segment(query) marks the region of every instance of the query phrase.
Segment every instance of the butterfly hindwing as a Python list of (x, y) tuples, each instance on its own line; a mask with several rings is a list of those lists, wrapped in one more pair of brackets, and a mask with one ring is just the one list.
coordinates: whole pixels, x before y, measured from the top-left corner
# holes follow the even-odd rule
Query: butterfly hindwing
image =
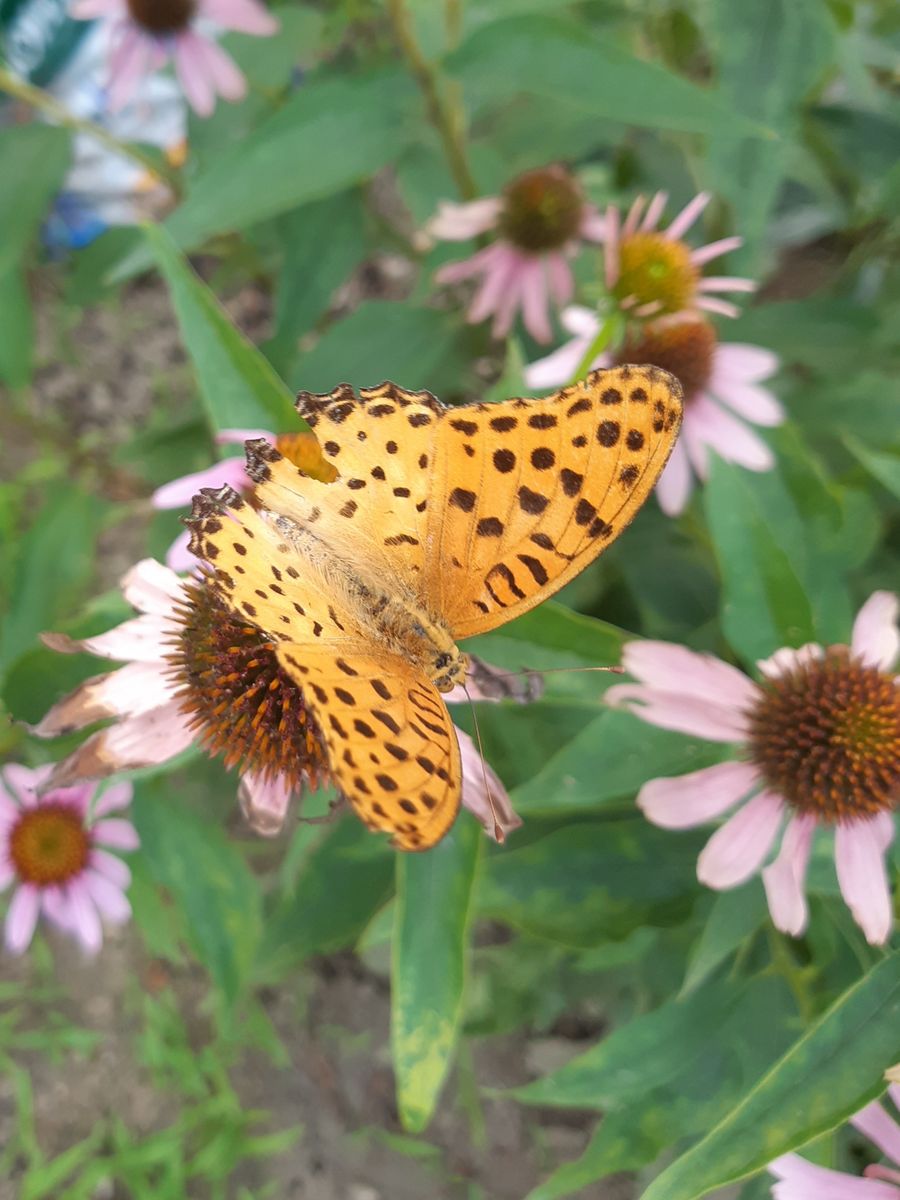
[(348, 648), (334, 651), (305, 645), (280, 644), (277, 649), (279, 663), (300, 686), (326, 744), (332, 780), (369, 828), (392, 833), (395, 846), (407, 850), (424, 850), (436, 844), (453, 824), (460, 804), (461, 768), (458, 742), (447, 708), (431, 681), (397, 656)]
[(654, 367), (623, 367), (592, 373), (586, 381), (543, 399), (519, 399), (455, 409), (442, 420), (436, 447), (428, 541), (435, 551), (426, 566), (427, 597), (457, 639), (494, 629), (552, 595), (604, 550), (628, 525), (658, 479), (676, 439), (681, 419), (681, 389), (674, 377)]

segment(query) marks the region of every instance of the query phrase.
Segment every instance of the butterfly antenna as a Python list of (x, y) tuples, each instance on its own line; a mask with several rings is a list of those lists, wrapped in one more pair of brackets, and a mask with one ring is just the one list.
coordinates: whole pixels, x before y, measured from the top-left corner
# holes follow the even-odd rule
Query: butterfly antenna
[(476, 742), (479, 754), (484, 785), (494, 824), (494, 838), (499, 845), (505, 841), (505, 834), (498, 819), (487, 773), (485, 755), (475, 706), (465, 684), (462, 686), (468, 700), (473, 719)]

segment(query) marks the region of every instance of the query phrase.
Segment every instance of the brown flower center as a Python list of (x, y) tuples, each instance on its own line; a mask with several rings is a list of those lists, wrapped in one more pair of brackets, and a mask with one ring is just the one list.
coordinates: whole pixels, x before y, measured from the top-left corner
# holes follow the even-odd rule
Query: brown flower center
[(701, 318), (657, 322), (643, 326), (639, 334), (629, 335), (616, 355), (616, 364), (654, 365), (674, 374), (682, 384), (685, 401), (689, 401), (706, 387), (711, 375), (717, 340), (713, 327)]
[(500, 227), (504, 236), (515, 245), (528, 252), (535, 253), (561, 248), (578, 234), (585, 202), (573, 177), (562, 167), (557, 165), (523, 173), (508, 184), (503, 193), (504, 206), (500, 217)]
[(271, 639), (231, 611), (203, 583), (186, 584), (187, 602), (179, 611), (179, 629), (174, 650), (169, 656), (177, 681), (181, 684), (180, 699), (198, 738), (213, 755), (223, 754), (226, 767), (239, 766), (271, 779), (280, 774), (294, 791), (306, 781), (314, 787), (325, 777), (327, 766), (323, 742), (298, 685), (280, 668)]
[(79, 874), (87, 865), (91, 843), (81, 815), (73, 806), (63, 802), (49, 802), (36, 807), (23, 809), (12, 829), (9, 842), (9, 853), (17, 875), (24, 882), (40, 887), (46, 887), (63, 884)]
[(619, 275), (613, 290), (619, 301), (630, 300), (632, 307), (656, 304), (655, 314), (660, 315), (676, 313), (688, 308), (696, 293), (699, 271), (692, 262), (690, 248), (680, 240), (669, 239), (658, 233), (636, 233), (621, 240), (619, 247)]
[(751, 716), (750, 754), (768, 784), (798, 810), (815, 814), (821, 820), (832, 822), (889, 811), (900, 801), (900, 689), (891, 675), (854, 660), (845, 647), (831, 647), (824, 658), (762, 683), (762, 696)]
[(196, 8), (196, 0), (126, 0), (129, 13), (134, 22), (151, 34), (162, 36), (180, 32), (188, 27), (195, 14)]

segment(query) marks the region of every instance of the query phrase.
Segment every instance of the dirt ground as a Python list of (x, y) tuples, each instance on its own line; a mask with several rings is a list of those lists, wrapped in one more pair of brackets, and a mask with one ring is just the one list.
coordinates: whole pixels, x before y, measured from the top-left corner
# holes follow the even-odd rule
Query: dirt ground
[[(386, 978), (347, 954), (314, 961), (297, 984), (265, 994), (263, 1004), (288, 1053), (290, 1065), (279, 1069), (263, 1052), (248, 1052), (231, 1076), (245, 1107), (269, 1110), (271, 1129), (303, 1126), (295, 1147), (281, 1156), (242, 1164), (228, 1195), (274, 1196), (278, 1200), (519, 1200), (558, 1163), (579, 1156), (595, 1123), (593, 1115), (524, 1108), (482, 1095), (482, 1130), (458, 1104), (443, 1105), (426, 1137), (437, 1149), (433, 1156), (416, 1158), (402, 1153), (390, 1139), (403, 1133), (397, 1120), (388, 1050), (389, 995)], [(16, 417), (15, 438), (0, 437), (0, 472), (18, 470), (49, 426), (58, 438), (80, 438), (97, 459), (102, 485), (117, 497), (132, 498), (133, 480), (108, 468), (110, 449), (138, 429), (163, 388), (169, 398), (189, 394), (192, 382), (164, 288), (152, 281), (130, 287), (123, 302), (89, 309), (72, 325), (54, 293), (38, 296), (42, 362), (26, 418)], [(77, 951), (58, 939), (53, 940), (54, 977), (63, 994), (62, 1009), (73, 1024), (97, 1031), (101, 1039), (85, 1061), (67, 1055), (57, 1064), (34, 1052), (20, 1057), (32, 1076), (37, 1137), (45, 1155), (56, 1155), (85, 1137), (100, 1116), (116, 1114), (136, 1133), (145, 1134), (172, 1123), (172, 1097), (155, 1087), (134, 1056), (141, 1020), (137, 1002), (145, 989), (171, 988), (191, 1034), (202, 1044), (207, 1022), (202, 1006), (205, 987), (198, 971), (168, 972), (149, 960), (134, 930), (126, 930), (110, 938), (96, 963), (85, 963)], [(560, 1063), (586, 1045), (564, 1037), (521, 1035), (471, 1042), (474, 1074), (481, 1086), (495, 1088), (524, 1082)], [(100, 586), (110, 586), (141, 553), (149, 505), (139, 506), (134, 521), (118, 525), (100, 546)], [(228, 305), (250, 337), (264, 337), (268, 318), (265, 299), (249, 288)], [(583, 1200), (632, 1200), (633, 1184), (619, 1179), (582, 1191)], [(0, 1147), (10, 1138), (14, 1113), (12, 1080), (0, 1078)], [(33, 964), (0, 959), (0, 980), (35, 981)], [(15, 1179), (0, 1182), (0, 1200), (21, 1200)], [(96, 1192), (96, 1200), (129, 1200), (112, 1188)]]

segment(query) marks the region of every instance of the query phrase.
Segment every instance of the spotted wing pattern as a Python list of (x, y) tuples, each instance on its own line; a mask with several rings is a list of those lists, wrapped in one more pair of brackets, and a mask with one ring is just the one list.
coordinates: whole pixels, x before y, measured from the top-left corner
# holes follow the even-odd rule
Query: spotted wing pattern
[(432, 552), (426, 566), (426, 594), (431, 608), (440, 613), (454, 637), (463, 638), (493, 629), (546, 599), (581, 571), (625, 529), (647, 497), (668, 459), (681, 423), (681, 387), (672, 375), (653, 367), (626, 366), (592, 373), (586, 381), (543, 399), (517, 399), (456, 409), (442, 420), (437, 437), (427, 540)]
[(332, 779), (370, 829), (393, 833), (393, 844), (404, 850), (424, 850), (436, 844), (453, 824), (459, 807), (461, 790), (461, 768), (458, 742), (447, 708), (433, 684), (404, 660), (388, 654), (348, 649), (340, 652), (302, 644), (281, 643), (277, 649), (280, 664), (300, 686), (327, 746)]

